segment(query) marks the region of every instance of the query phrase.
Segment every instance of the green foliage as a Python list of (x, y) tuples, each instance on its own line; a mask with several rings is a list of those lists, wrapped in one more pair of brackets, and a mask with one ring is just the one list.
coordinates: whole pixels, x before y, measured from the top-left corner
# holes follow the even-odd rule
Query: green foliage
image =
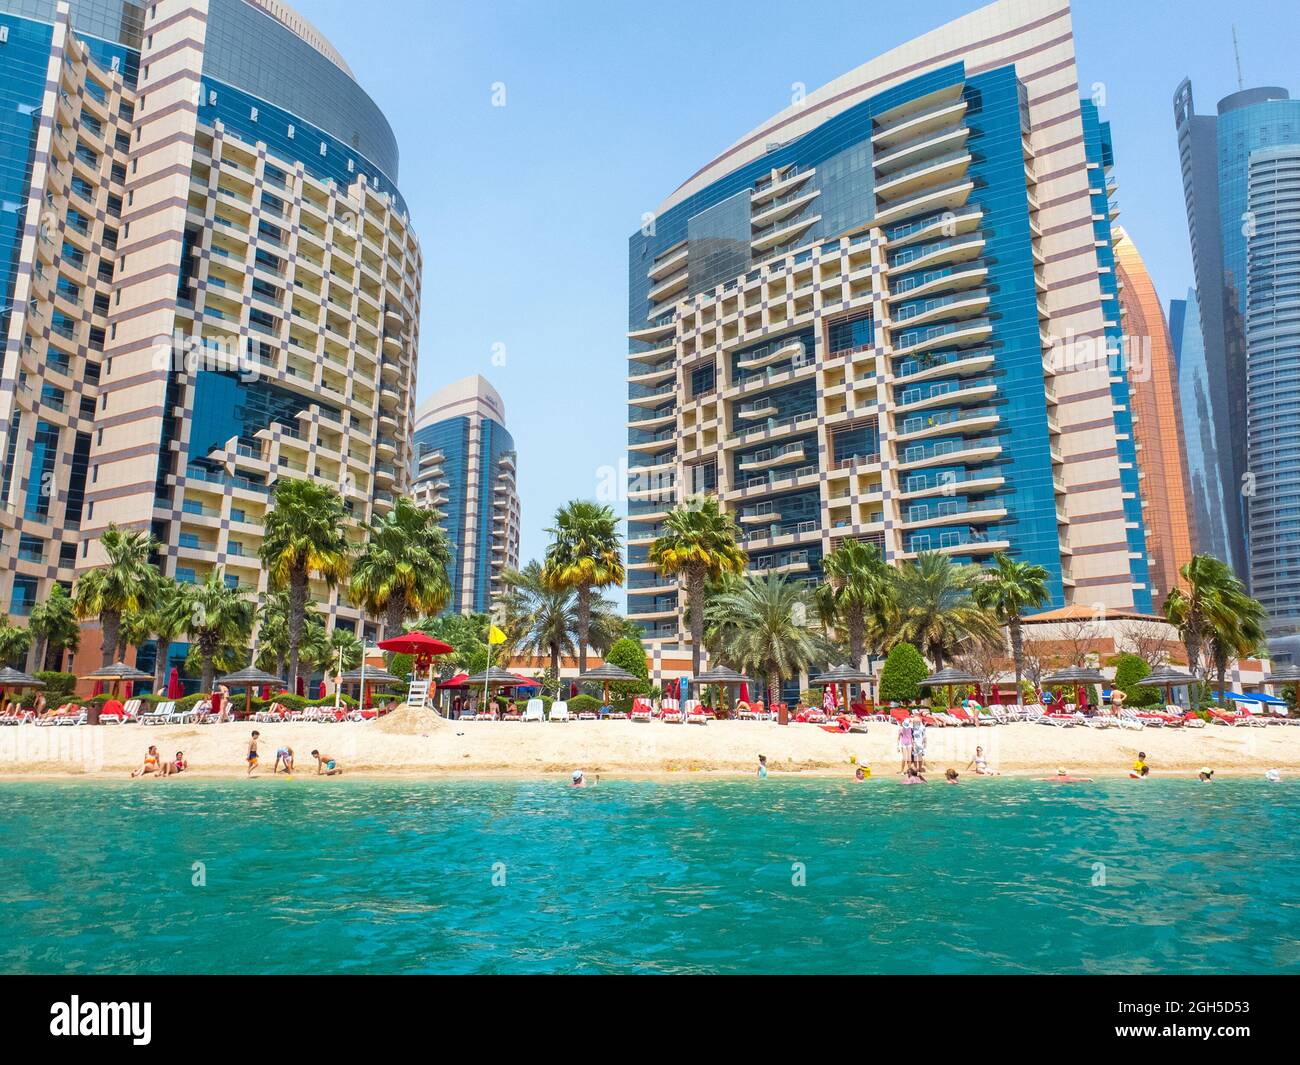
[(593, 696), (581, 694), (566, 701), (571, 714), (587, 711), (598, 712), (603, 704), (601, 699)]
[(1113, 687), (1125, 693), (1127, 706), (1146, 707), (1162, 704), (1164, 700), (1163, 690), (1157, 688), (1141, 686), (1139, 682), (1150, 673), (1150, 668), (1144, 660), (1134, 654), (1124, 653), (1114, 659), (1115, 673)]
[(404, 621), (414, 612), (436, 614), (446, 607), (452, 595), (449, 573), (453, 550), (436, 512), (417, 507), (409, 498), (400, 497), (388, 514), (367, 526), (367, 541), (351, 567), (350, 598), (371, 613), (384, 615), (388, 636), (395, 635)]
[(38, 671), (32, 675), (37, 679), (43, 681), (46, 686), (44, 690), (48, 706), (57, 706), (70, 700), (73, 696), (77, 682), (76, 674), (71, 673), (47, 671)]
[(13, 665), (19, 668), (22, 664), (20, 660), (26, 655), (31, 643), (32, 635), (28, 629), (12, 626), (7, 615), (0, 614), (0, 665)]
[(880, 698), (886, 702), (911, 702), (922, 698), (919, 683), (929, 675), (929, 669), (919, 651), (911, 643), (899, 642), (890, 652), (881, 673), (880, 688)]
[(388, 671), (409, 681), (414, 665), (414, 657), (408, 654), (388, 653)]
[(621, 638), (612, 645), (604, 659), (607, 664), (614, 665), (626, 670), (640, 678), (635, 682), (615, 682), (610, 684), (610, 694), (628, 698), (635, 695), (643, 695), (650, 689), (648, 663), (644, 648), (639, 639)]

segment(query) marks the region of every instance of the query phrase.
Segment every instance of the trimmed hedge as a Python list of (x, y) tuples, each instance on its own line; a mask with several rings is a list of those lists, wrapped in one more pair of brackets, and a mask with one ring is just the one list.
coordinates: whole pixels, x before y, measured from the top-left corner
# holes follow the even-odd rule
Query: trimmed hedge
[(567, 705), (571, 714), (588, 711), (593, 712), (598, 712), (603, 704), (602, 700), (593, 696), (581, 694), (567, 701)]
[(880, 699), (885, 702), (915, 702), (923, 698), (919, 683), (930, 674), (924, 659), (914, 646), (906, 642), (900, 642), (890, 652), (881, 673), (880, 686)]

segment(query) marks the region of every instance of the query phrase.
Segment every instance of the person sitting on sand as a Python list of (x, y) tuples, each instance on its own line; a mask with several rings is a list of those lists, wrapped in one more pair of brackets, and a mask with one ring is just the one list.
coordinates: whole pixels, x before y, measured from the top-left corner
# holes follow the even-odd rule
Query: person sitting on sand
[(958, 771), (954, 768), (948, 768), (945, 773), (945, 780), (947, 784), (959, 784), (959, 776)]
[(177, 751), (174, 759), (163, 763), (160, 769), (160, 775), (165, 776), (176, 775), (184, 772), (188, 767), (188, 763), (182, 751)]
[(1205, 782), (1212, 782), (1214, 778), (1214, 770), (1208, 767), (1203, 767), (1198, 774), (1198, 780)]
[(285, 774), (292, 774), (294, 761), (294, 753), (291, 747), (285, 746), (280, 746), (276, 752), (275, 763), (273, 769), (273, 774), (278, 773), (283, 764)]
[(131, 778), (138, 778), (150, 774), (159, 772), (160, 766), (160, 760), (156, 746), (151, 745), (148, 749), (141, 767), (130, 774)]
[(1089, 783), (1093, 782), (1092, 778), (1075, 777), (1069, 774), (1065, 767), (1059, 767), (1056, 776), (1045, 778), (1040, 778), (1040, 781), (1058, 783)]
[(967, 770), (973, 768), (976, 775), (999, 775), (997, 772), (989, 768), (987, 759), (981, 746), (977, 746), (975, 752), (974, 758), (968, 763)]
[(259, 731), (254, 730), (251, 735), (246, 757), (247, 767), (247, 776), (251, 777), (256, 769), (259, 761), (258, 750), (258, 742), (260, 735)]
[(765, 779), (768, 775), (767, 759), (765, 755), (761, 754), (758, 757), (759, 766), (758, 767), (757, 774), (760, 779)]
[(330, 776), (342, 774), (342, 771), (335, 759), (327, 755), (323, 755), (317, 750), (313, 749), (311, 755), (316, 758), (318, 765), (317, 774)]
[(926, 783), (925, 778), (915, 765), (909, 765), (901, 783), (909, 785), (920, 784)]

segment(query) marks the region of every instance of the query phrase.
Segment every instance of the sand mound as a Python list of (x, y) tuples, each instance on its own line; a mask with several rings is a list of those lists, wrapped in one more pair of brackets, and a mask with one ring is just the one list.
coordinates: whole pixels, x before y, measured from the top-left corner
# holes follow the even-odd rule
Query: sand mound
[(373, 728), (386, 733), (410, 735), (427, 733), (445, 727), (448, 723), (431, 708), (415, 709), (403, 704), (395, 710), (379, 719)]

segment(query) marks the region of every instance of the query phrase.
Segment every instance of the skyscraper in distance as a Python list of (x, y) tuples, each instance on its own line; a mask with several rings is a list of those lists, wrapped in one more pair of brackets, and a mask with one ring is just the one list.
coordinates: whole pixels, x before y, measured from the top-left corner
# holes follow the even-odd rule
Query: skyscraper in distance
[(1248, 169), (1252, 151), (1300, 141), (1300, 100), (1291, 100), (1286, 89), (1278, 87), (1247, 88), (1221, 99), (1213, 116), (1196, 114), (1191, 79), (1185, 79), (1175, 91), (1174, 106), (1204, 352), (1204, 380), (1198, 391), (1208, 425), (1199, 429), (1203, 443), (1213, 442), (1213, 450), (1203, 450), (1198, 459), (1214, 466), (1192, 471), (1193, 480), (1207, 485), (1216, 483), (1225, 509), (1196, 522), (1197, 547), (1223, 558), (1244, 581), (1251, 578), (1246, 498), (1250, 492), (1247, 421), (1247, 348), (1248, 236), (1254, 225), (1248, 214)]
[(1123, 229), (1118, 227), (1115, 248), (1125, 340), (1125, 358), (1139, 471), (1139, 488), (1148, 543), (1154, 605), (1159, 608), (1170, 590), (1178, 586), (1179, 571), (1192, 555), (1185, 446), (1173, 346), (1159, 298), (1137, 247)]
[(420, 506), (438, 511), (454, 550), (451, 578), (453, 592), (449, 612), (485, 612), (504, 587), (502, 580), (505, 570), (519, 566), (520, 506), (516, 480), (517, 455), (512, 437), (506, 428), (504, 403), (498, 392), (481, 375), (472, 375), (444, 387), (420, 405), (414, 424), (414, 501)]
[(743, 529), (751, 570), (817, 581), (823, 556), (849, 537), (874, 543), (895, 563), (931, 550), (976, 563), (1001, 550), (1046, 568), (1053, 606), (1075, 603), (1150, 611), (1152, 603), (1127, 380), (1108, 371), (1107, 350), (1119, 346), (1122, 326), (1112, 250), (1113, 156), (1108, 126), (1078, 91), (1069, 6), (1062, 0), (1002, 0), (873, 59), (759, 126), (699, 170), (668, 198), (629, 244), (629, 609), (648, 639), (680, 645), (686, 638), (679, 590), (650, 567), (646, 553), (671, 505), (697, 492), (716, 493)]
[[(311, 477), (338, 485), (347, 503), (350, 533), (388, 509), (407, 484), (420, 294), (421, 251), (398, 187), (398, 148), (390, 125), (336, 50), (312, 25), (279, 0), (69, 0), (0, 0), (0, 201), (0, 306), (6, 307), (0, 417), (4, 459), (0, 595), (11, 613), (22, 618), (55, 581), (66, 585), (102, 560), (99, 538), (109, 523), (153, 533), (164, 573), (195, 582), (219, 567), (227, 583), (261, 594), (268, 586), (258, 555), (270, 492), (280, 477)], [(354, 628), (359, 617), (342, 590), (314, 583), (310, 592), (330, 622)], [(84, 665), (98, 665), (98, 632), (83, 640)]]

